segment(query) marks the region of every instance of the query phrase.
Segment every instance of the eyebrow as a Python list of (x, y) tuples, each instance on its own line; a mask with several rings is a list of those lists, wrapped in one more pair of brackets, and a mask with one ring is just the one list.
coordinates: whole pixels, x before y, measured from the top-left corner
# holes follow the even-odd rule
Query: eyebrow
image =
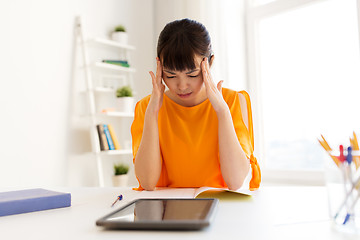
[(185, 74), (190, 74), (194, 72), (200, 70), (198, 69), (194, 69), (190, 71)]
[[(186, 72), (186, 74), (190, 74), (194, 72), (200, 70), (198, 69), (194, 69), (188, 72)], [(168, 70), (163, 70), (166, 72), (170, 74), (176, 75), (177, 74)]]
[(165, 72), (175, 75), (175, 73), (167, 70), (164, 70)]

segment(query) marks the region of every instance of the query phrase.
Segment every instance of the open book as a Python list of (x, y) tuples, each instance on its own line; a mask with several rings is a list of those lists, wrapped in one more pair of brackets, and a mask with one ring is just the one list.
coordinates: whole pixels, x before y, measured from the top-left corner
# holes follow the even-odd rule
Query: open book
[(224, 188), (202, 187), (200, 188), (157, 188), (153, 191), (142, 191), (137, 194), (136, 198), (216, 198), (230, 200), (234, 200), (246, 198), (253, 194), (248, 190), (242, 189), (234, 191)]

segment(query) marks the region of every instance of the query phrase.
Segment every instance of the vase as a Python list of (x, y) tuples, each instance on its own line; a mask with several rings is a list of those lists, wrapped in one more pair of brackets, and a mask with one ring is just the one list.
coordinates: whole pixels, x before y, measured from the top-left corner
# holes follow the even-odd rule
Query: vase
[(124, 32), (112, 32), (111, 36), (112, 40), (113, 40), (126, 45), (128, 42), (128, 33)]
[(113, 186), (118, 187), (122, 187), (127, 186), (128, 179), (128, 175), (127, 174), (124, 174), (120, 175), (114, 175), (113, 178)]
[(123, 112), (133, 112), (134, 110), (134, 97), (121, 97), (117, 98), (117, 105), (118, 111)]

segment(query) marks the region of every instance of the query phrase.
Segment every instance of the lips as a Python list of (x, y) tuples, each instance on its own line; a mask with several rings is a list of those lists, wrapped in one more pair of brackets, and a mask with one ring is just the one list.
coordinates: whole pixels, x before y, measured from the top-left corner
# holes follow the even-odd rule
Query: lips
[(184, 94), (179, 94), (177, 95), (181, 98), (185, 98), (189, 97), (192, 93), (192, 92)]

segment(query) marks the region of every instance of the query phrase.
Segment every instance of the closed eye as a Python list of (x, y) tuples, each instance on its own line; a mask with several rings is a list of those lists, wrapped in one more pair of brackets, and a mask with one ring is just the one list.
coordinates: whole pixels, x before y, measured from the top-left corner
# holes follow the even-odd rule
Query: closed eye
[(170, 79), (172, 78), (175, 78), (175, 76), (165, 76)]
[(189, 77), (194, 78), (198, 77), (200, 75), (194, 75), (196, 76), (189, 75)]

